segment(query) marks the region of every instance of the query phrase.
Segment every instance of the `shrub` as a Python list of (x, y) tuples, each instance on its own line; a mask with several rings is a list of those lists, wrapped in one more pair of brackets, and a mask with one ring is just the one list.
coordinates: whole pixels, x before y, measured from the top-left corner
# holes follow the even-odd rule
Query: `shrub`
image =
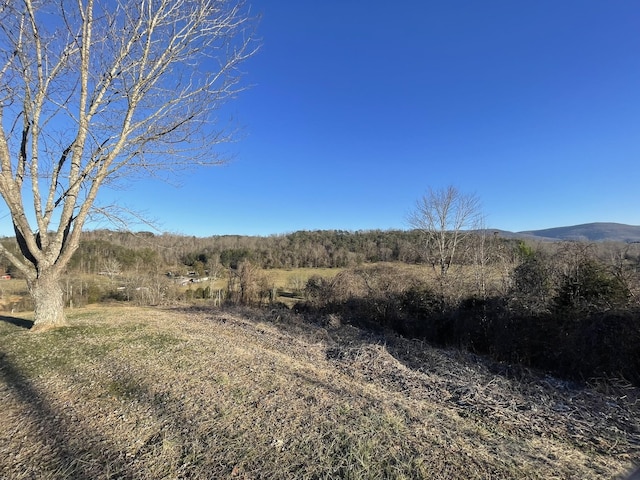
[(536, 315), (548, 311), (548, 309), (553, 289), (553, 273), (548, 262), (538, 254), (531, 254), (526, 257), (524, 261), (513, 270), (512, 275), (511, 303), (516, 310)]
[(623, 306), (628, 302), (629, 294), (628, 288), (620, 278), (609, 273), (595, 260), (587, 259), (580, 263), (575, 270), (563, 277), (555, 301), (556, 308), (562, 313), (576, 316), (609, 310)]
[(102, 290), (98, 284), (92, 282), (87, 285), (87, 303), (90, 304), (98, 303), (102, 300), (103, 296)]

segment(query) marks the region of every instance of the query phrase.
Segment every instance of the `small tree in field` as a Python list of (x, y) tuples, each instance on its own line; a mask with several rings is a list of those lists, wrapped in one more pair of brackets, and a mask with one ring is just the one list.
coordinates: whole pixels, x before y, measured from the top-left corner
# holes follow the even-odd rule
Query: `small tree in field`
[(444, 294), (448, 280), (450, 268), (462, 243), (480, 224), (481, 217), (480, 202), (474, 194), (464, 194), (454, 187), (450, 186), (444, 189), (438, 190), (430, 189), (427, 194), (418, 200), (414, 210), (409, 218), (410, 225), (422, 233), (421, 254), (431, 265), (438, 279), (442, 296)]
[(25, 275), (35, 306), (35, 330), (64, 325), (63, 294), (58, 280), (79, 243), (81, 230), (90, 216), (98, 212), (114, 215), (113, 210), (97, 209), (96, 199), (102, 186), (136, 174), (151, 175), (160, 171), (188, 165), (221, 163), (211, 147), (228, 139), (226, 133), (215, 126), (213, 113), (240, 88), (238, 65), (253, 53), (249, 17), (242, 0), (59, 0), (55, 1), (19, 0), (0, 3), (0, 194), (9, 211), (20, 253), (16, 254), (0, 244), (0, 252)]

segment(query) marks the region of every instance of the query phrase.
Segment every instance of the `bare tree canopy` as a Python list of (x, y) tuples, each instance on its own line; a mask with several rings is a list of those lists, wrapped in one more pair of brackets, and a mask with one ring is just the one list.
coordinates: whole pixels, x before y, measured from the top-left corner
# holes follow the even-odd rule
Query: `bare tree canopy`
[(149, 174), (186, 165), (219, 163), (213, 146), (228, 139), (225, 132), (215, 125), (215, 111), (241, 88), (239, 65), (255, 51), (252, 39), (253, 22), (242, 0), (56, 0), (19, 0), (0, 3), (0, 193), (9, 210), (22, 256), (18, 257), (0, 246), (0, 250), (26, 277), (36, 305), (36, 324), (65, 323), (56, 285), (60, 274), (78, 245), (81, 229), (94, 210), (98, 192), (103, 185), (141, 172)]
[(410, 225), (424, 234), (423, 254), (438, 273), (441, 280), (446, 277), (460, 243), (471, 231), (480, 225), (481, 215), (480, 201), (476, 195), (463, 193), (453, 186), (438, 190), (431, 189), (416, 202), (415, 208), (409, 218)]

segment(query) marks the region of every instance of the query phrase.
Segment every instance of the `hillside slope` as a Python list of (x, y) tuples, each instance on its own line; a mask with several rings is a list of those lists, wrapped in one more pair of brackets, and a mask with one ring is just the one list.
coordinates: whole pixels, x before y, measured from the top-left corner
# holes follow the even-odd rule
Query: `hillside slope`
[(485, 363), (475, 356), (431, 348), (421, 342), (370, 336), (331, 317), (311, 326), (287, 311), (170, 310), (103, 307), (72, 311), (70, 328), (36, 335), (27, 332), (25, 320), (3, 317), (0, 329), (0, 478), (106, 479), (111, 478), (419, 478), (442, 479), (613, 478), (628, 471), (634, 461), (640, 460), (639, 390), (610, 384), (609, 393), (574, 386), (558, 380)]
[(568, 226), (537, 230), (518, 232), (519, 235), (539, 237), (546, 239), (559, 240), (592, 241), (636, 242), (640, 242), (640, 226), (635, 226), (616, 223), (590, 223), (572, 226)]

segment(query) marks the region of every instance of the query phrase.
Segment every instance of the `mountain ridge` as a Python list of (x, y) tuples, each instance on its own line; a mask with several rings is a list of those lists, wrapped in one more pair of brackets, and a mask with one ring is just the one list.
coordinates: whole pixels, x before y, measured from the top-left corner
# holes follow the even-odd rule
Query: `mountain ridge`
[(556, 241), (560, 240), (577, 241), (585, 241), (600, 242), (607, 241), (631, 243), (632, 242), (640, 242), (640, 226), (631, 225), (612, 222), (595, 222), (589, 223), (535, 230), (513, 232), (514, 236)]

